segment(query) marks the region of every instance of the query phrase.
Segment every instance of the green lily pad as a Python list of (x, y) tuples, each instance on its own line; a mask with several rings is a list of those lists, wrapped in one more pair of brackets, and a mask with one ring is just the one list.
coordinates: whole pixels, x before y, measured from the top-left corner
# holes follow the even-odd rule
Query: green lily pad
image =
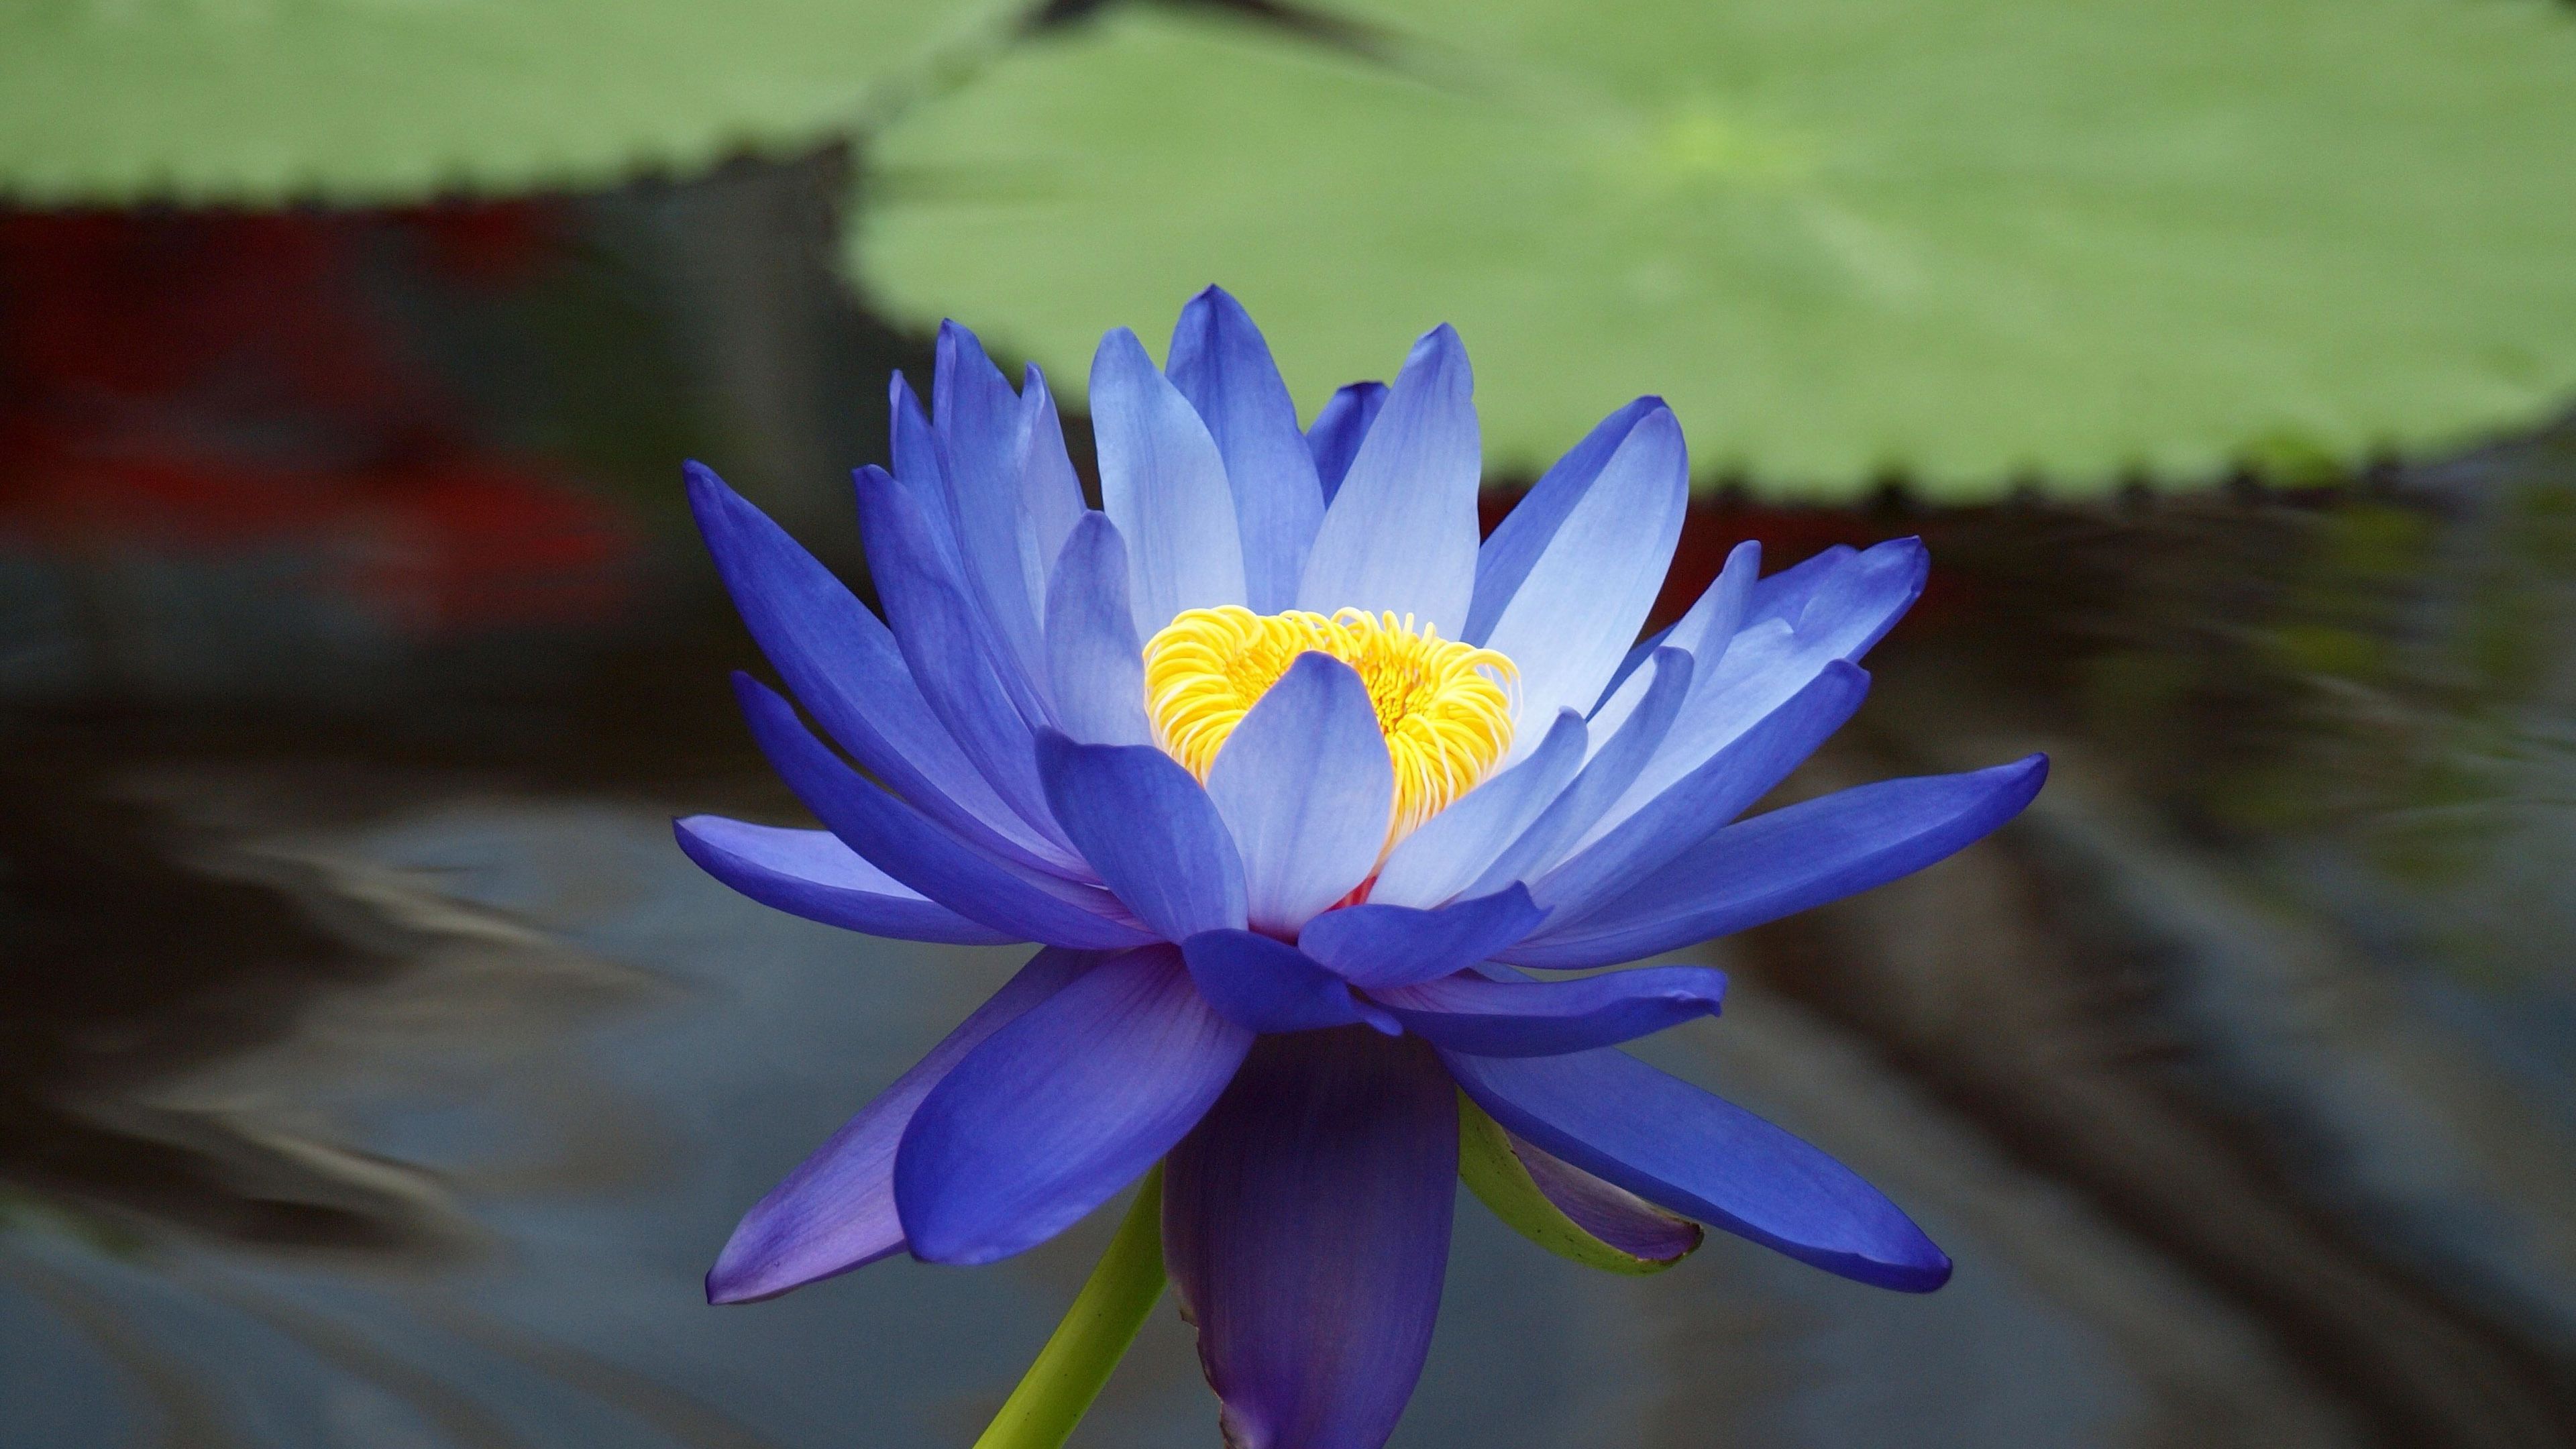
[(445, 192), (488, 193), (607, 183), (638, 172), (681, 172), (738, 152), (798, 149), (857, 126), (872, 87), (989, 7), (955, 0), (139, 0), (29, 0), (0, 9), (0, 199), (31, 205), (169, 200), (189, 203), (402, 202)]
[(2537, 420), (2576, 391), (2576, 13), (2548, 0), (2117, 0), (2059, 7), (2022, 0), (1639, 0), (1347, 0), (1346, 13), (1377, 32), (1365, 55), (1231, 21), (1135, 11), (1023, 46), (959, 91), (910, 110), (880, 135), (851, 257), (878, 302), (919, 323), (955, 314), (1077, 389), (1101, 331), (1168, 318), (1195, 287), (1219, 280), (1251, 306), (1308, 408), (1349, 379), (1387, 375), (1421, 327), (1453, 321), (1474, 356), (1490, 467), (1527, 476), (1632, 394), (1662, 393), (1684, 421), (1703, 481), (1735, 470), (1771, 492), (1847, 497), (1894, 469), (1940, 500), (1990, 497), (2023, 478), (2066, 492), (2102, 491), (2135, 474), (2185, 481), (2246, 461), (2352, 460), (2382, 448), (2429, 448)]

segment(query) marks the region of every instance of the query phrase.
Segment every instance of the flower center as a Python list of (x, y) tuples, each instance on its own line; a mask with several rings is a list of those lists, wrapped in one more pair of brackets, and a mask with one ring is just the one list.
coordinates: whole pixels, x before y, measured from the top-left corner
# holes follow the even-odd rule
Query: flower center
[(1143, 653), (1148, 711), (1159, 746), (1204, 781), (1224, 743), (1251, 708), (1303, 652), (1322, 652), (1353, 667), (1367, 688), (1394, 767), (1395, 790), (1389, 841), (1397, 840), (1468, 791), (1501, 759), (1513, 739), (1513, 662), (1499, 652), (1441, 639), (1433, 626), (1416, 631), (1412, 618), (1344, 608), (1330, 617), (1298, 609), (1265, 616), (1229, 605), (1184, 611), (1145, 645)]

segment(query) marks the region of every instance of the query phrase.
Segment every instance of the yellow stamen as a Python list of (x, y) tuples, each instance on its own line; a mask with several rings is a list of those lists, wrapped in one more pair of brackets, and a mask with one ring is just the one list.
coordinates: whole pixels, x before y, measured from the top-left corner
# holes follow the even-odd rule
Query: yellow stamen
[(1232, 605), (1184, 611), (1143, 648), (1148, 710), (1159, 746), (1203, 780), (1235, 727), (1300, 654), (1320, 651), (1353, 667), (1367, 686), (1395, 770), (1390, 845), (1472, 788), (1504, 755), (1513, 739), (1513, 662), (1498, 652), (1441, 639), (1431, 625), (1416, 630), (1413, 619), (1346, 608), (1331, 616), (1296, 610), (1264, 616)]

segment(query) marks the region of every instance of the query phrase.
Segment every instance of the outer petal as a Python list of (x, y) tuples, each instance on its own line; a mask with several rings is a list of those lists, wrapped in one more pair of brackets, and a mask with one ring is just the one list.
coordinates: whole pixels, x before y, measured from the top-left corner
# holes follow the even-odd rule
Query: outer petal
[(1458, 1157), (1454, 1089), (1420, 1043), (1346, 1029), (1263, 1039), (1221, 1101), (1171, 1156), (1166, 1168), (1164, 1226), (1167, 1261), (1198, 1332), (1201, 1362), (1220, 1399), (1225, 1442), (1241, 1449), (1376, 1449), (1386, 1441), (1418, 1378), (1436, 1317), (1448, 1246)]
[(1243, 927), (1247, 923), (1244, 880), (1235, 845), (1207, 794), (1180, 764), (1151, 746), (1083, 746), (1051, 731), (1038, 737), (1038, 765), (1057, 816), (1103, 881), (1138, 917), (1167, 941), (1179, 941), (1203, 931)]
[(1019, 480), (1019, 504), (1026, 521), (1021, 535), (1024, 546), (1034, 545), (1034, 556), (1024, 558), (1031, 598), (1043, 602), (1056, 560), (1080, 518), (1088, 512), (1079, 478), (1068, 453), (1056, 404), (1040, 370), (1032, 363), (1026, 369), (1021, 395), (1021, 419), (1016, 470)]
[(1064, 841), (1044, 803), (1030, 754), (1030, 729), (1049, 720), (1041, 705), (1012, 686), (1027, 685), (1014, 664), (996, 658), (998, 650), (965, 593), (939, 560), (932, 531), (914, 499), (881, 470), (869, 465), (854, 475), (871, 574), (903, 658), (935, 713), (980, 772), (1021, 817), (1054, 842)]
[(1029, 865), (1055, 865), (1071, 858), (1006, 805), (929, 707), (886, 626), (785, 532), (701, 465), (686, 469), (689, 500), (715, 561), (751, 634), (791, 689), (831, 735), (866, 768), (921, 811), (970, 841)]
[(1043, 681), (1045, 672), (1037, 619), (1044, 573), (1035, 569), (1034, 521), (1022, 499), (1021, 441), (1026, 427), (1021, 400), (969, 330), (948, 320), (939, 327), (934, 382), (934, 423), (948, 469), (950, 525), (959, 545), (960, 581), (990, 627), (1000, 670), (1017, 681)]
[(1149, 639), (1183, 609), (1245, 603), (1244, 563), (1235, 509), (1217, 446), (1194, 408), (1152, 362), (1132, 332), (1120, 328), (1103, 338), (1089, 381), (1105, 509), (1130, 547), (1131, 595), (1139, 637)]
[(1539, 981), (1494, 979), (1469, 971), (1415, 985), (1371, 990), (1370, 997), (1406, 1027), (1443, 1049), (1494, 1057), (1548, 1056), (1591, 1050), (1644, 1036), (1720, 1010), (1725, 982), (1723, 973), (1705, 967), (1675, 966), (1638, 969), (1569, 980)]
[(1478, 535), (1476, 496), (1482, 468), (1469, 362), (1455, 334), (1445, 323), (1419, 339), (1325, 514), (1299, 591), (1298, 606), (1328, 614), (1345, 607), (1406, 614), (1454, 639), (1465, 622), (1473, 589)]
[(905, 1246), (892, 1183), (897, 1144), (923, 1098), (972, 1050), (996, 1031), (1060, 990), (1097, 962), (1097, 955), (1050, 949), (1041, 952), (919, 1062), (869, 1103), (743, 1217), (706, 1279), (710, 1303), (755, 1301), (883, 1258)]
[(1566, 860), (1533, 883), (1533, 897), (1572, 916), (1647, 877), (1657, 866), (1719, 829), (1763, 797), (1855, 712), (1867, 692), (1868, 676), (1856, 666), (1837, 660), (1796, 696), (1715, 753), (1696, 770), (1617, 824), (1596, 827)]
[(1746, 623), (1715, 668), (1702, 672), (1680, 719), (1655, 760), (1605, 818), (1615, 821), (1643, 805), (1806, 686), (1833, 660), (1855, 661), (1892, 627), (1921, 592), (1929, 558), (1918, 540), (1902, 538), (1844, 558), (1837, 567), (1818, 572), (1794, 621), (1765, 614), (1761, 586), (1756, 584)]
[(1718, 831), (1682, 853), (1640, 885), (1562, 926), (1555, 923), (1495, 956), (1512, 964), (1566, 969), (1615, 964), (1757, 925), (1885, 883), (1946, 857), (1992, 831), (2026, 806), (2045, 780), (2047, 758), (2036, 754), (2018, 762), (1971, 773), (1880, 782), (1773, 811)]
[(1382, 408), (1389, 390), (1382, 382), (1364, 381), (1343, 386), (1325, 403), (1307, 434), (1307, 443), (1315, 461), (1321, 493), (1328, 505), (1337, 493), (1362, 442)]
[(1165, 371), (1202, 418), (1223, 459), (1240, 531), (1248, 606), (1256, 613), (1273, 613), (1293, 607), (1306, 559), (1325, 509), (1313, 455), (1298, 427), (1296, 409), (1263, 338), (1242, 306), (1222, 289), (1211, 286), (1186, 304), (1175, 327)]
[(1552, 466), (1512, 509), (1480, 547), (1475, 590), (1464, 641), (1484, 645), (1504, 610), (1561, 527), (1642, 417), (1665, 408), (1661, 399), (1649, 396), (1636, 399), (1609, 415)]
[(1150, 934), (1116, 917), (1124, 912), (1107, 892), (1011, 864), (973, 849), (846, 767), (803, 727), (786, 701), (746, 675), (736, 675), (736, 689), (757, 742), (797, 797), (852, 849), (926, 897), (1012, 937), (1081, 949), (1118, 949), (1150, 942)]
[(1900, 1291), (1931, 1291), (1949, 1279), (1951, 1262), (1901, 1211), (1859, 1177), (1818, 1149), (1746, 1111), (1613, 1049), (1571, 1055), (1507, 1060), (1448, 1053), (1443, 1058), (1461, 1087), (1503, 1126), (1560, 1159), (1676, 1212), (1710, 1223), (1837, 1274)]
[(872, 866), (830, 832), (763, 826), (706, 814), (674, 821), (678, 844), (693, 862), (730, 887), (763, 904), (822, 923), (879, 936), (961, 944), (1001, 944), (1017, 939), (937, 904)]
[(1668, 410), (1647, 411), (1573, 507), (1500, 614), (1485, 642), (1518, 663), (1525, 715), (1545, 720), (1562, 707), (1586, 709), (1600, 696), (1652, 607), (1679, 536), (1688, 494), (1688, 464), (1679, 427)]
[(930, 418), (903, 373), (895, 372), (889, 382), (890, 440), (893, 476), (911, 493), (939, 539), (941, 555), (953, 571), (962, 569), (962, 561), (954, 531), (946, 464)]
[(1388, 905), (1430, 907), (1451, 899), (1479, 877), (1504, 849), (1520, 837), (1581, 769), (1587, 750), (1587, 725), (1571, 711), (1561, 711), (1537, 750), (1476, 788), (1409, 835), (1387, 856), (1369, 899)]
[(1082, 743), (1137, 745), (1150, 743), (1151, 733), (1145, 710), (1142, 657), (1128, 594), (1130, 567), (1124, 542), (1105, 514), (1085, 511), (1058, 554), (1047, 594), (1045, 629), (1056, 714), (1064, 734)]
[(1240, 722), (1209, 770), (1206, 788), (1242, 856), (1250, 925), (1286, 938), (1368, 878), (1385, 841), (1393, 800), (1393, 767), (1366, 685), (1352, 667), (1318, 651), (1301, 655)]
[(1693, 677), (1692, 659), (1684, 650), (1658, 650), (1650, 680), (1638, 706), (1594, 752), (1575, 779), (1485, 870), (1469, 889), (1482, 894), (1511, 881), (1530, 879), (1554, 864), (1622, 793), (1651, 759), (1679, 713)]
[(1689, 650), (1702, 665), (1714, 666), (1719, 662), (1744, 620), (1759, 573), (1762, 546), (1755, 540), (1744, 540), (1731, 549), (1720, 573), (1667, 635), (1672, 646)]
[(1184, 956), (1199, 990), (1219, 1012), (1248, 1030), (1260, 1033), (1288, 1032), (1365, 1022), (1392, 1036), (1403, 1030), (1392, 1017), (1355, 997), (1347, 983), (1286, 943), (1248, 931), (1227, 930), (1202, 933), (1183, 943)]
[(1547, 914), (1532, 904), (1525, 888), (1516, 884), (1496, 893), (1430, 910), (1368, 903), (1325, 913), (1306, 925), (1298, 949), (1346, 980), (1364, 988), (1405, 985), (1439, 978), (1485, 959), (1531, 933)]
[(928, 1261), (981, 1264), (1014, 1254), (1054, 1236), (1130, 1182), (1179, 1142), (1224, 1090), (1254, 1038), (1213, 1011), (1193, 987), (1176, 948), (1156, 946), (1113, 957), (992, 1034), (926, 1095), (904, 1133), (894, 1164), (894, 1191), (913, 1254)]

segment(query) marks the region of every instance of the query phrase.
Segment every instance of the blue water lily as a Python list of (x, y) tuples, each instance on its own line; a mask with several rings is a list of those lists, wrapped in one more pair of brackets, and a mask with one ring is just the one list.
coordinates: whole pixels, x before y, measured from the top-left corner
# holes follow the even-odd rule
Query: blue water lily
[(904, 1250), (929, 1261), (981, 1264), (1031, 1248), (1162, 1164), (1162, 1239), (1233, 1444), (1372, 1449), (1387, 1438), (1420, 1372), (1441, 1295), (1463, 1120), (1500, 1128), (1537, 1189), (1592, 1237), (1662, 1258), (1681, 1218), (1723, 1228), (1835, 1273), (1905, 1292), (1938, 1288), (1951, 1263), (1897, 1207), (1814, 1146), (1617, 1050), (1616, 1044), (1719, 1009), (1723, 976), (1697, 965), (1558, 976), (1644, 958), (1867, 889), (1948, 856), (2016, 814), (2041, 786), (2046, 760), (1868, 785), (1738, 820), (1860, 705), (1868, 680), (1856, 661), (1917, 598), (1928, 564), (1916, 540), (1832, 550), (1765, 578), (1748, 542), (1678, 623), (1636, 644), (1683, 525), (1689, 463), (1671, 411), (1644, 397), (1604, 419), (1480, 543), (1478, 426), (1466, 353), (1445, 325), (1418, 340), (1393, 384), (1345, 387), (1304, 430), (1262, 337), (1234, 299), (1212, 288), (1186, 306), (1162, 369), (1128, 330), (1103, 340), (1089, 380), (1104, 509), (1089, 509), (1037, 369), (1015, 390), (963, 327), (941, 329), (931, 412), (894, 380), (892, 470), (858, 470), (858, 510), (882, 619), (713, 473), (692, 465), (689, 495), (718, 567), (754, 637), (828, 745), (779, 693), (743, 675), (736, 686), (760, 746), (825, 831), (685, 818), (680, 844), (710, 874), (775, 908), (861, 932), (935, 942), (1043, 945), (1018, 975), (749, 1211), (707, 1279), (715, 1302), (764, 1298)]

